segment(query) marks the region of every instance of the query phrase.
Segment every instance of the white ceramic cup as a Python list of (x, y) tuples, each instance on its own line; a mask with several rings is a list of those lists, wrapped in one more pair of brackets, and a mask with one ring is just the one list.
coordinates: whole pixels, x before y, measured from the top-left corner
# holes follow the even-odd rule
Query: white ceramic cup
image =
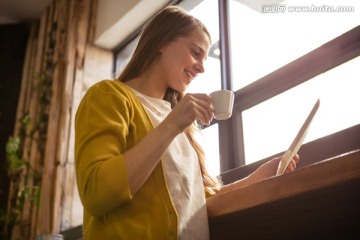
[(215, 119), (220, 120), (225, 120), (231, 117), (232, 113), (234, 98), (234, 94), (232, 91), (226, 90), (219, 90), (209, 94), (210, 98), (212, 99), (212, 103), (214, 108), (214, 115)]

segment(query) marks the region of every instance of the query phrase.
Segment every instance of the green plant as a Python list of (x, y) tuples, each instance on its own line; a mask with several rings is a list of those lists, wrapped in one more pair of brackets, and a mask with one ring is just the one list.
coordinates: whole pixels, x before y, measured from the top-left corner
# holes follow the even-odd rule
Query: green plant
[(21, 123), (18, 135), (14, 136), (9, 136), (6, 146), (6, 156), (7, 172), (10, 179), (11, 185), (8, 202), (8, 211), (5, 213), (0, 211), (0, 222), (3, 227), (1, 235), (1, 239), (10, 239), (11, 233), (14, 226), (20, 222), (21, 215), (24, 209), (24, 204), (27, 199), (31, 204), (36, 205), (38, 204), (40, 195), (40, 187), (37, 185), (27, 186), (28, 181), (31, 180), (36, 183), (36, 179), (39, 179), (39, 174), (30, 164), (27, 160), (23, 158), (24, 154), (24, 141), (27, 136), (27, 132), (30, 125), (30, 118), (28, 114), (25, 114), (20, 121)]
[[(10, 178), (10, 184), (8, 202), (8, 209), (6, 213), (0, 212), (0, 226), (4, 226), (0, 231), (0, 235), (1, 239), (10, 239), (13, 230), (16, 225), (21, 224), (21, 220), (24, 211), (30, 211), (28, 203), (35, 207), (36, 212), (39, 203), (41, 191), (41, 174), (39, 172), (44, 164), (44, 159), (46, 144), (50, 105), (52, 94), (52, 89), (54, 70), (56, 63), (53, 62), (56, 44), (57, 23), (51, 24), (51, 31), (48, 37), (48, 47), (44, 59), (44, 65), (40, 72), (36, 73), (29, 81), (37, 80), (38, 94), (37, 104), (34, 104), (32, 110), (36, 111), (37, 120), (32, 122), (30, 130), (30, 116), (27, 112), (20, 120), (21, 122), (18, 135), (9, 137), (6, 147), (7, 172)], [(30, 231), (24, 230), (20, 228), (22, 238), (26, 239), (30, 238)], [(32, 166), (29, 161), (32, 151), (36, 151), (36, 160), (32, 159), (36, 166)], [(26, 222), (27, 226), (36, 226), (36, 220), (28, 220), (31, 222)], [(36, 141), (36, 149), (32, 148), (31, 142)]]

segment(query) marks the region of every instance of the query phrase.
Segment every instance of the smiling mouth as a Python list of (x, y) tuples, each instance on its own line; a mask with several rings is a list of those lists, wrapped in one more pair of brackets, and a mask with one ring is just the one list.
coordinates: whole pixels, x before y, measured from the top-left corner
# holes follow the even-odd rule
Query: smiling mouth
[(198, 75), (196, 74), (194, 75), (190, 72), (186, 70), (185, 71), (185, 72), (187, 76), (191, 83), (191, 81)]

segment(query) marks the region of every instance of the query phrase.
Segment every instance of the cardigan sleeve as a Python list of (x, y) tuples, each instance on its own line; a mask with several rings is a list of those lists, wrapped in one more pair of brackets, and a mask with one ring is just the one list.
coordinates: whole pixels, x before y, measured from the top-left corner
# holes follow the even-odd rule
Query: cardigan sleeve
[(123, 154), (128, 149), (127, 136), (129, 132), (130, 118), (130, 109), (131, 105), (126, 97), (122, 94), (108, 92), (95, 85), (95, 87), (90, 88), (82, 100), (77, 111), (75, 121), (75, 166), (79, 195), (85, 210), (91, 215), (97, 217), (101, 217), (113, 209), (127, 202), (132, 198), (129, 187), (126, 164)]

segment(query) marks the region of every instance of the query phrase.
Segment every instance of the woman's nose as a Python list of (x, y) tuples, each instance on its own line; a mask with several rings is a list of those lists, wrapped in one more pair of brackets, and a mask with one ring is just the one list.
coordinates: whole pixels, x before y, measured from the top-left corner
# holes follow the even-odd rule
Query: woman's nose
[(203, 73), (205, 70), (203, 64), (204, 63), (197, 63), (195, 66), (195, 70), (196, 74)]

